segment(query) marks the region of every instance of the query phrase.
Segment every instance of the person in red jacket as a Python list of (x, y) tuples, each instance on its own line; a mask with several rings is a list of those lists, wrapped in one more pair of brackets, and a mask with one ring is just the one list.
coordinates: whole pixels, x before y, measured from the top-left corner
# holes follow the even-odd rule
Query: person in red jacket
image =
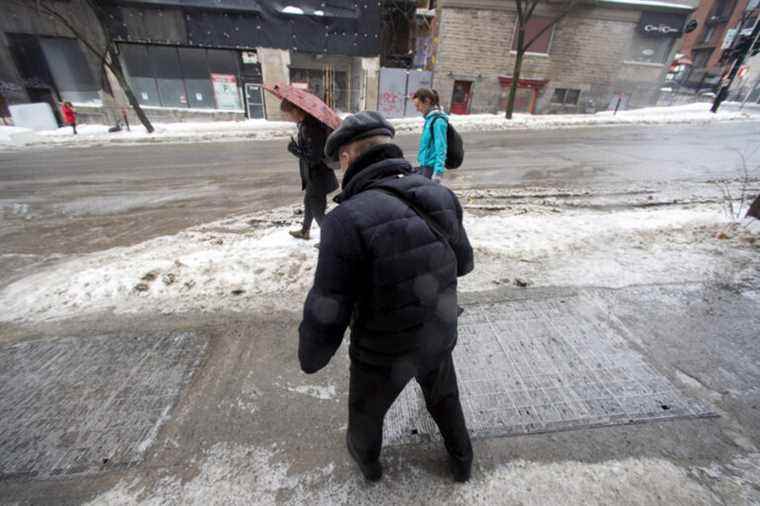
[(70, 101), (65, 101), (63, 104), (61, 109), (65, 124), (72, 126), (73, 132), (76, 136), (77, 133), (76, 126), (76, 113), (72, 104)]

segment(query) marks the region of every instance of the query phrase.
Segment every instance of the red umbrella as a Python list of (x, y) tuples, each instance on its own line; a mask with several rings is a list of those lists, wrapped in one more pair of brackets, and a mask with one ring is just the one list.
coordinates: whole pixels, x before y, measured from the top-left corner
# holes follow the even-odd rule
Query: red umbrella
[(265, 89), (280, 99), (285, 99), (291, 102), (323, 123), (333, 129), (337, 129), (342, 121), (335, 111), (316, 96), (304, 90), (285, 84), (276, 84), (272, 86), (264, 85)]

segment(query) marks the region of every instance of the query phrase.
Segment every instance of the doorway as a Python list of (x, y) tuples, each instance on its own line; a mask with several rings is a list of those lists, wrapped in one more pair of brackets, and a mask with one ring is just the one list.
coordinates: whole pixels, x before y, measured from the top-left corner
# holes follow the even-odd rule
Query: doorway
[(265, 111), (263, 89), (263, 85), (258, 83), (245, 83), (245, 95), (248, 119), (265, 119)]
[(452, 94), (450, 113), (462, 115), (465, 114), (469, 114), (471, 98), (471, 81), (455, 81)]

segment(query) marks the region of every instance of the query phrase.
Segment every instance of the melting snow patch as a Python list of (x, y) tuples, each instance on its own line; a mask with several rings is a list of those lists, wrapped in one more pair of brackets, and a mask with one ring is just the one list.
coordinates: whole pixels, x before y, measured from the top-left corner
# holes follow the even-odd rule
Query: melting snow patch
[(336, 389), (334, 385), (325, 386), (307, 385), (292, 387), (288, 387), (287, 390), (310, 396), (322, 400), (333, 400), (336, 396)]
[(436, 504), (516, 504), (535, 505), (556, 504), (575, 505), (608, 504), (712, 504), (719, 502), (715, 494), (692, 478), (686, 470), (662, 459), (630, 459), (591, 463), (575, 462), (540, 463), (519, 460), (489, 469), (476, 469), (471, 483), (457, 486), (433, 473), (400, 461), (390, 466), (382, 483), (368, 487), (348, 458), (338, 468), (331, 462), (323, 467), (304, 472), (294, 471), (282, 453), (220, 442), (207, 452), (196, 476), (188, 481), (170, 475), (151, 483), (122, 481), (112, 489), (91, 501), (89, 506), (141, 504), (151, 506), (169, 504), (237, 504), (388, 505), (419, 503)]

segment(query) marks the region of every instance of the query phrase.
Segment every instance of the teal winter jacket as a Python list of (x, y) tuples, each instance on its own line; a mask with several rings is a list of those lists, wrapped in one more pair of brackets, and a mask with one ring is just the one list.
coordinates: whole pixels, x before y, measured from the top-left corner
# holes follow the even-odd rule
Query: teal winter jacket
[[(445, 170), (445, 164), (447, 153), (447, 136), (448, 118), (445, 113), (436, 109), (429, 112), (425, 117), (425, 122), (420, 142), (417, 160), (420, 167), (433, 167), (434, 173), (442, 175)], [(440, 118), (433, 124), (433, 118), (440, 117)], [(433, 127), (431, 130), (431, 123)]]

